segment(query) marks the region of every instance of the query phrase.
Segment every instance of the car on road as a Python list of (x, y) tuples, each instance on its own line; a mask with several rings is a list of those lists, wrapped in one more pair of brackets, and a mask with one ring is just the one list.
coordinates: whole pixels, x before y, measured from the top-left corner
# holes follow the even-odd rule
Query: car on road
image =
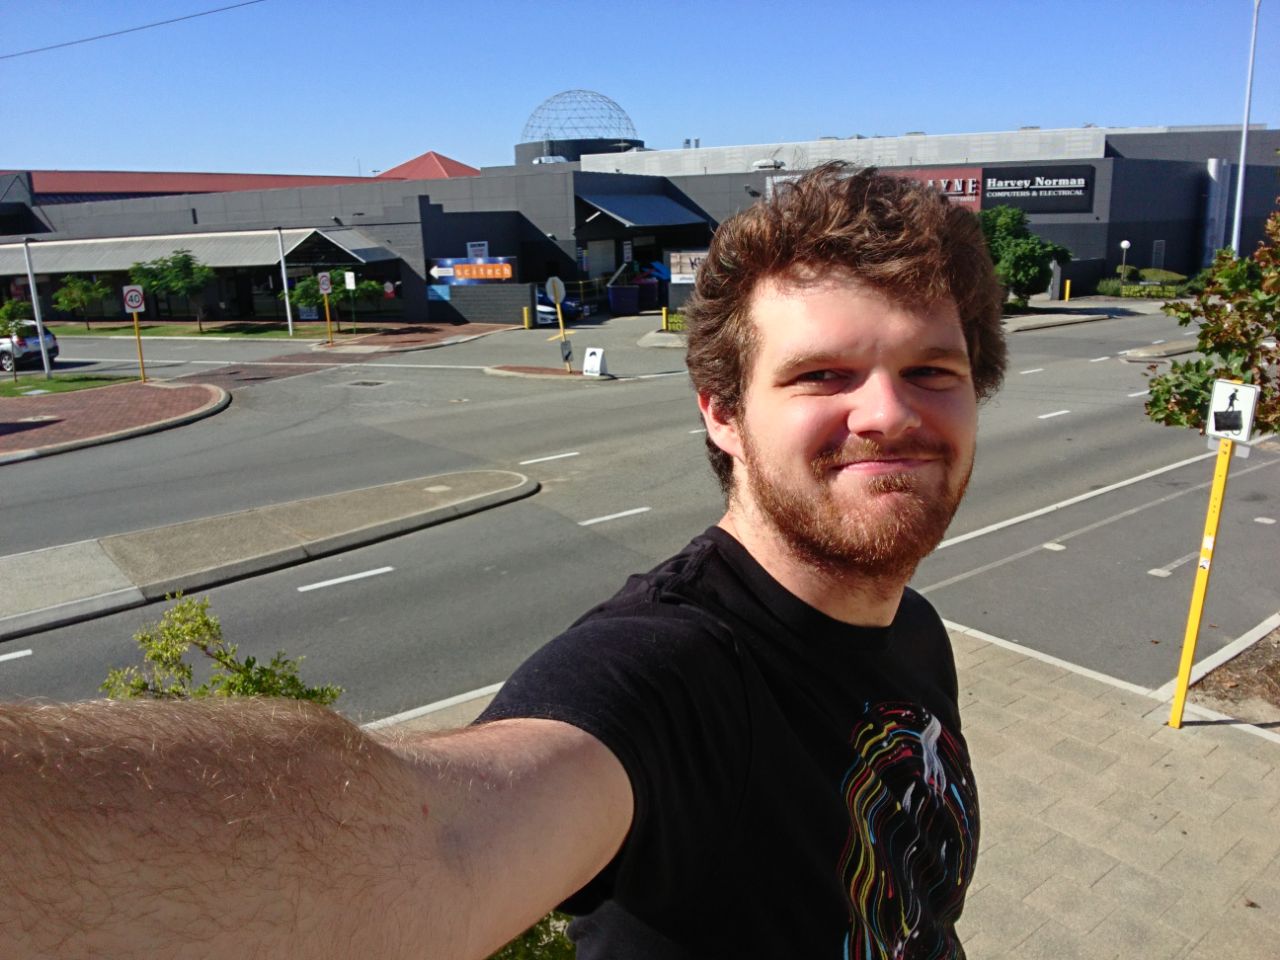
[[(543, 290), (539, 290), (537, 296), (537, 316), (536, 321), (538, 325), (557, 324), (554, 302)], [(581, 301), (573, 298), (565, 297), (561, 303), (562, 313), (565, 320), (569, 322), (575, 321), (589, 314), (589, 308), (585, 308)]]
[[(10, 337), (0, 337), (0, 369), (7, 373), (12, 372), (15, 366), (34, 365), (42, 365), (40, 344), (35, 324), (21, 326), (16, 336)], [(45, 346), (51, 363), (57, 358), (59, 351), (57, 338), (49, 328), (45, 326), (44, 331)]]

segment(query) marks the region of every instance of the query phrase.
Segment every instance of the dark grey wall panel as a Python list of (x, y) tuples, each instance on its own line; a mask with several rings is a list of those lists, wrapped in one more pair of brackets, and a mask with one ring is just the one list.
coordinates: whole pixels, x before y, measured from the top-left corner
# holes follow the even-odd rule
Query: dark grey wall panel
[(428, 319), (434, 323), (500, 323), (518, 326), (523, 324), (523, 308), (529, 308), (531, 318), (535, 307), (535, 285), (522, 283), (503, 283), (471, 286), (457, 286), (450, 289), (451, 300), (447, 301), (429, 301)]

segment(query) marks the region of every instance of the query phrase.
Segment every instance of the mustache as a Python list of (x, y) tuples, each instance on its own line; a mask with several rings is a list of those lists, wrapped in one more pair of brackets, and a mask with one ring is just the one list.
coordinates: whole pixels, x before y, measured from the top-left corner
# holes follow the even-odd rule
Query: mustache
[(919, 459), (940, 458), (947, 461), (954, 459), (954, 451), (951, 445), (939, 440), (916, 438), (907, 441), (883, 443), (865, 439), (859, 439), (820, 452), (813, 457), (811, 465), (816, 472), (822, 472), (847, 464), (870, 460), (901, 458), (906, 459)]

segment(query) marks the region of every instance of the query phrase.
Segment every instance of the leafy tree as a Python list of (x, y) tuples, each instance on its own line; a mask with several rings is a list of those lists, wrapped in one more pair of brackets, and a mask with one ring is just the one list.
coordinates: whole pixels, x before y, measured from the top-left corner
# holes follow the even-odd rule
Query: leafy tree
[(1214, 380), (1233, 379), (1260, 387), (1254, 426), (1261, 432), (1280, 431), (1280, 349), (1275, 342), (1280, 330), (1280, 209), (1270, 217), (1264, 229), (1269, 242), (1262, 242), (1251, 257), (1236, 258), (1230, 250), (1219, 250), (1194, 300), (1165, 303), (1163, 311), (1176, 318), (1182, 327), (1197, 323), (1197, 350), (1200, 356), (1187, 361), (1171, 363), (1169, 372), (1155, 376), (1156, 366), (1152, 364), (1146, 413), (1156, 423), (1204, 429)]
[(1025, 211), (1012, 207), (1003, 205), (980, 212), (979, 219), (999, 280), (1011, 294), (1019, 307), (1025, 307), (1030, 296), (1046, 291), (1052, 278), (1052, 263), (1066, 264), (1072, 257), (1066, 248), (1043, 239), (1031, 233), (1027, 224)]
[(83, 316), (87, 331), (91, 328), (87, 312), (88, 306), (100, 302), (109, 295), (110, 289), (105, 282), (98, 280), (90, 280), (76, 275), (67, 275), (62, 278), (62, 285), (53, 295), (53, 302), (60, 309), (75, 314), (77, 310), (86, 311)]
[[(18, 336), (21, 330), (25, 328), (30, 320), (34, 319), (34, 311), (31, 303), (26, 300), (7, 300), (0, 308), (0, 339)], [(18, 379), (16, 353), (10, 351), (7, 355), (9, 368), (15, 383)]]
[(186, 297), (195, 309), (198, 331), (203, 333), (203, 319), (205, 311), (203, 291), (216, 277), (215, 270), (200, 262), (189, 250), (179, 249), (170, 256), (133, 264), (130, 269), (131, 281), (155, 293), (166, 293)]
[[(251, 656), (241, 660), (237, 658), (237, 646), (224, 641), (219, 620), (209, 613), (209, 598), (198, 601), (179, 595), (158, 623), (146, 626), (133, 636), (143, 654), (144, 667), (113, 668), (99, 688), (111, 699), (148, 698), (159, 699), (181, 699), (210, 696), (258, 696), (308, 700), (324, 705), (332, 704), (342, 694), (342, 688), (331, 685), (314, 687), (304, 684), (297, 674), (301, 658), (291, 659), (279, 651), (265, 664)], [(193, 687), (194, 668), (184, 658), (192, 646), (214, 663), (211, 679)]]
[[(354, 291), (346, 290), (342, 270), (335, 270), (330, 272), (334, 291), (330, 294), (330, 308), (341, 333), (340, 320), (340, 304), (354, 300), (361, 302), (370, 302), (382, 299), (384, 292), (382, 286), (374, 280), (358, 280)], [(324, 298), (319, 289), (319, 283), (316, 276), (310, 276), (298, 280), (288, 292), (290, 303), (297, 306), (312, 307), (322, 307)], [(285, 295), (283, 291), (276, 295), (282, 300)], [(355, 319), (353, 309), (352, 324)]]
[(519, 937), (491, 956), (488, 960), (575, 960), (576, 949), (565, 933), (569, 917), (553, 912), (545, 917)]

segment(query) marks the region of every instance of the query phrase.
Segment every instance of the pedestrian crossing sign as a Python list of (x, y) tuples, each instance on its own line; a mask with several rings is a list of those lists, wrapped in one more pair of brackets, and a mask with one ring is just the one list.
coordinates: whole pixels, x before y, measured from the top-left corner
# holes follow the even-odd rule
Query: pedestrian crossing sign
[(1251, 435), (1255, 409), (1259, 393), (1259, 386), (1220, 379), (1214, 383), (1206, 426), (1206, 435), (1247, 444)]

